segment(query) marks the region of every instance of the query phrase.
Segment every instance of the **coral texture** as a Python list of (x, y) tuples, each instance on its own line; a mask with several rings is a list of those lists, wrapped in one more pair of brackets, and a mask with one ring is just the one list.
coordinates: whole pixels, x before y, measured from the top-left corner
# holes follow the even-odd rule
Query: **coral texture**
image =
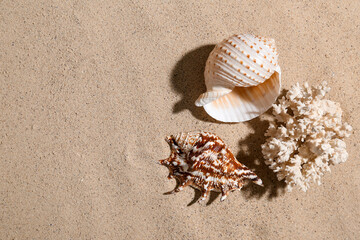
[(315, 182), (321, 185), (320, 178), (326, 171), (330, 171), (330, 165), (334, 165), (345, 162), (348, 157), (344, 138), (349, 136), (352, 131), (352, 127), (346, 123), (342, 123), (342, 112), (339, 103), (324, 99), (325, 94), (331, 89), (327, 87), (326, 81), (321, 84), (317, 87), (310, 87), (307, 83), (302, 87), (298, 83), (291, 88), (283, 98), (279, 99), (279, 104), (273, 104), (273, 113), (276, 119), (276, 122), (271, 123), (265, 135), (269, 137), (264, 145), (262, 145), (262, 152), (265, 158), (265, 162), (277, 175), (279, 181), (285, 179), (288, 191), (292, 190), (295, 185), (304, 191), (308, 190), (310, 183)]

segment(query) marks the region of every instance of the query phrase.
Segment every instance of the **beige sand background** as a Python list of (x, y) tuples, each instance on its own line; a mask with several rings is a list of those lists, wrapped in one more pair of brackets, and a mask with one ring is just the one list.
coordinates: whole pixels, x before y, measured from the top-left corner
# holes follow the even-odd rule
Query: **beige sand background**
[[(0, 239), (360, 239), (360, 178), (359, 159), (360, 95), (359, 91), (360, 59), (360, 1), (110, 1), (0, 1), (0, 74), (1, 78), (0, 177)], [(283, 74), (283, 87), (288, 88), (297, 81), (316, 84), (326, 79), (332, 88), (328, 97), (342, 104), (345, 119), (354, 127), (354, 134), (347, 141), (350, 158), (347, 162), (332, 168), (332, 172), (325, 175), (321, 186), (314, 185), (307, 193), (296, 190), (290, 193), (284, 192), (284, 184), (277, 181), (273, 173), (264, 165), (260, 150), (268, 123), (260, 117), (247, 123), (225, 124), (215, 122), (201, 109), (194, 106), (194, 101), (205, 89), (202, 74), (207, 56), (215, 43), (235, 33), (251, 33), (276, 38)], [(208, 204), (203, 206), (195, 202), (199, 195), (191, 187), (176, 195), (162, 195), (175, 187), (175, 180), (167, 180), (168, 169), (156, 164), (156, 160), (168, 157), (169, 149), (163, 138), (169, 134), (197, 129), (215, 132), (224, 139), (240, 160), (258, 173), (265, 183), (265, 188), (250, 184), (240, 192), (233, 192), (223, 204), (216, 195), (212, 195)]]

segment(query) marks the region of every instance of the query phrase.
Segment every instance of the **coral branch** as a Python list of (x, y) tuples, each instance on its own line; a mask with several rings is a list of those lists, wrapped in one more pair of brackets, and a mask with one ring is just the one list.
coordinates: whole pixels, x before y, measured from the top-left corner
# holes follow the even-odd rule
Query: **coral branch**
[(330, 165), (338, 164), (346, 161), (348, 157), (344, 138), (350, 136), (353, 127), (346, 123), (342, 123), (342, 111), (339, 104), (329, 100), (324, 99), (325, 94), (330, 90), (327, 86), (325, 81), (320, 86), (311, 88), (307, 83), (302, 87), (298, 83), (291, 88), (283, 98), (279, 100), (279, 104), (273, 104), (273, 113), (277, 122), (271, 123), (265, 135), (269, 137), (264, 145), (262, 145), (262, 152), (266, 161), (264, 162), (277, 174), (278, 180), (284, 180), (287, 184), (287, 188), (290, 192), (295, 185), (304, 191), (308, 189), (311, 182), (315, 182), (321, 185), (320, 178), (325, 172), (330, 171)]

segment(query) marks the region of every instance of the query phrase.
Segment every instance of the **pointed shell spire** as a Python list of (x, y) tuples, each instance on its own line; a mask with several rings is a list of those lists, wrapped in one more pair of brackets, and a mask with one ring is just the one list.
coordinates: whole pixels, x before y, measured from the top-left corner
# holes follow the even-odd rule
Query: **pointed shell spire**
[(278, 62), (278, 55), (275, 45), (275, 41), (272, 39), (246, 34), (234, 35), (218, 44), (210, 54), (206, 63), (204, 75), (207, 92), (201, 94), (195, 103), (198, 106), (203, 106), (207, 113), (214, 118), (220, 121), (227, 122), (240, 122), (249, 120), (258, 116), (269, 109), (280, 93), (281, 81), (281, 71)]

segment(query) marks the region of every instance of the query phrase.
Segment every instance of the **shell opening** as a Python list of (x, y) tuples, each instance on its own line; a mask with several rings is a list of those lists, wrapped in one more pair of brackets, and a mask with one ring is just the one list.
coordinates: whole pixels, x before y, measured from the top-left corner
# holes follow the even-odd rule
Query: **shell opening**
[(281, 85), (281, 72), (275, 72), (270, 78), (257, 86), (247, 87), (236, 87), (229, 93), (205, 105), (204, 106), (205, 111), (212, 117), (217, 120), (225, 122), (241, 122), (250, 120), (260, 115), (269, 109), (276, 100), (280, 93)]

